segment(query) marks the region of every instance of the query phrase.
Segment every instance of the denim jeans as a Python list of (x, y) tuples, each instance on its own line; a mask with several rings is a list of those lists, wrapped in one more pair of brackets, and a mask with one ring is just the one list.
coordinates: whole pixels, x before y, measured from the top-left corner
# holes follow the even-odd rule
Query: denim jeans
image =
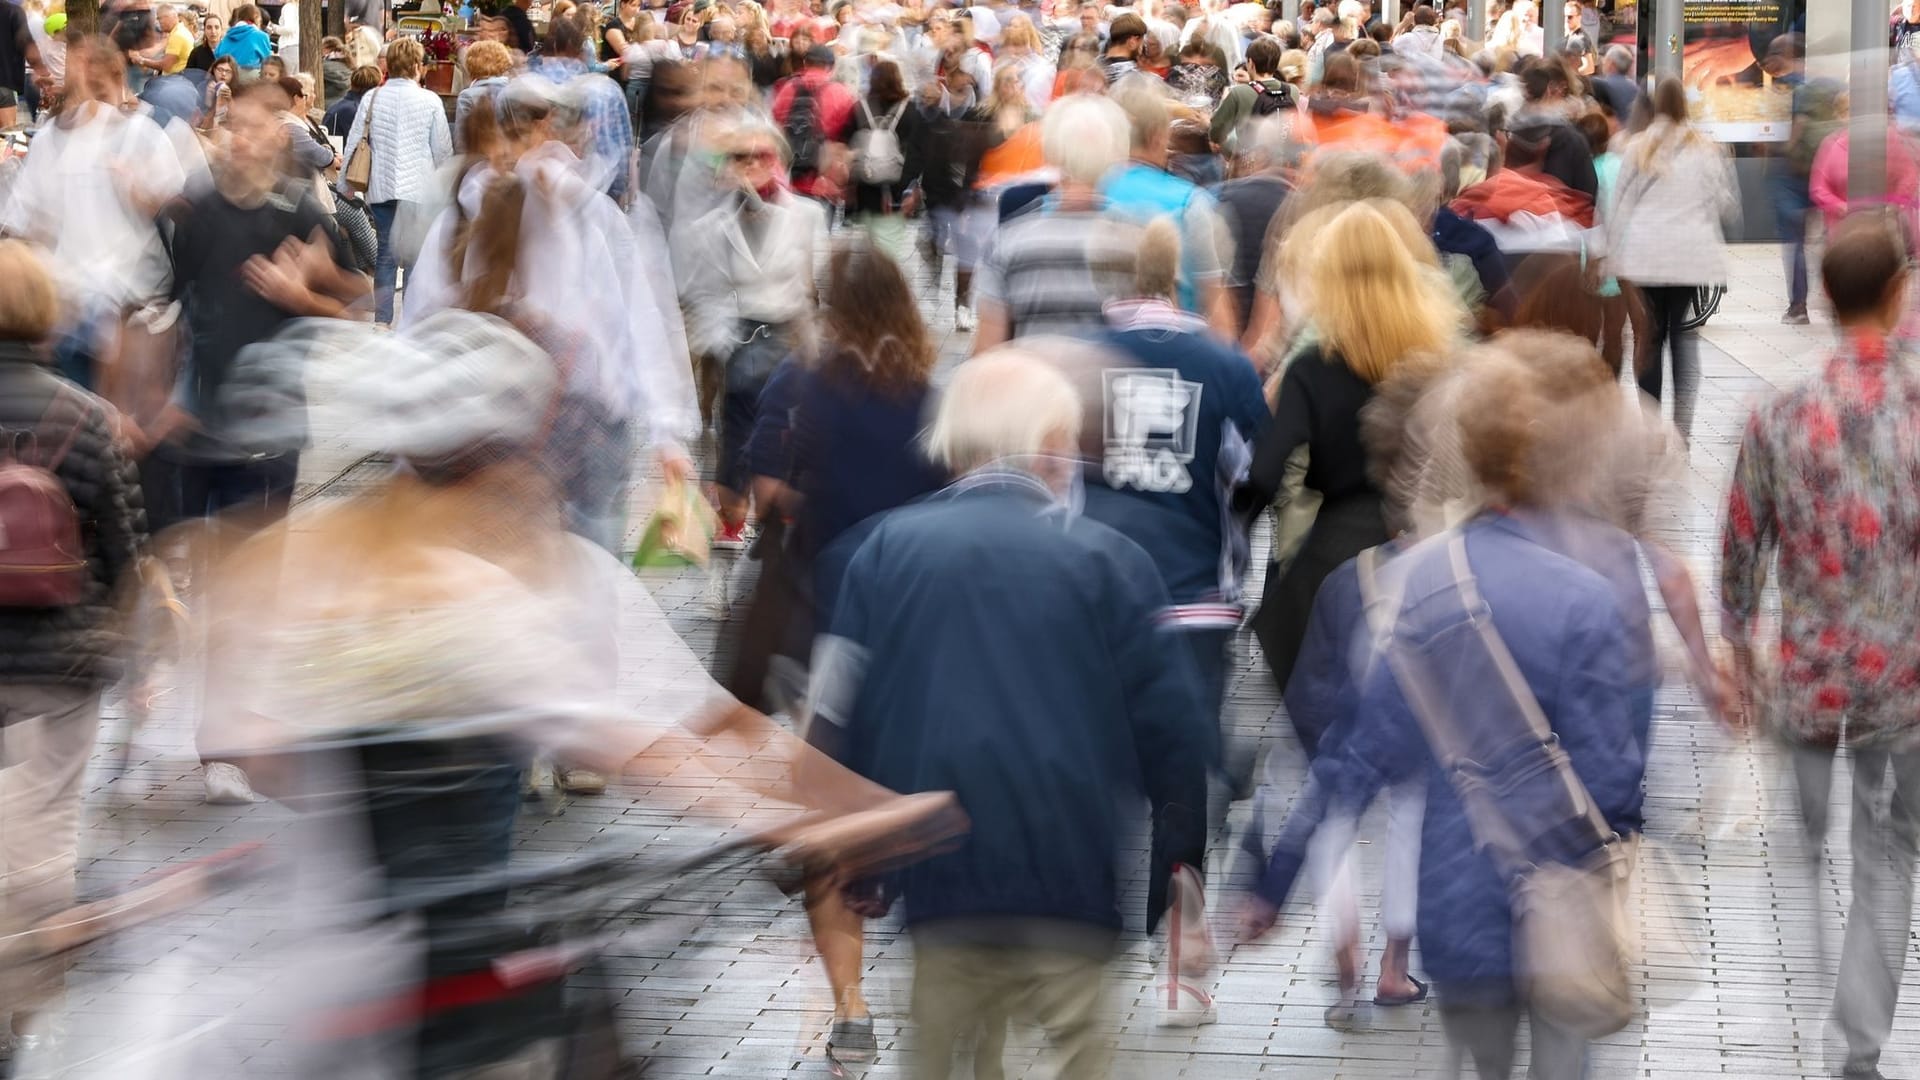
[(393, 232), (399, 204), (397, 200), (371, 204), (369, 209), (377, 237), (377, 253), (374, 277), (376, 306), (376, 321), (389, 324), (393, 323), (396, 283), (399, 270), (398, 259), (393, 247)]
[(1782, 244), (1791, 310), (1805, 309), (1808, 298), (1808, 265), (1806, 251), (1807, 216), (1812, 208), (1807, 180), (1797, 176), (1776, 174), (1769, 177), (1768, 187)]

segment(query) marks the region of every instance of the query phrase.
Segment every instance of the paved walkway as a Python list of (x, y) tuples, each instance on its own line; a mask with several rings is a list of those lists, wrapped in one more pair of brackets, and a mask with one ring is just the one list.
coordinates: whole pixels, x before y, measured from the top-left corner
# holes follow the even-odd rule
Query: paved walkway
[[(1818, 940), (1779, 762), (1770, 750), (1733, 744), (1706, 721), (1683, 685), (1662, 694), (1649, 777), (1649, 833), (1667, 855), (1661, 875), (1682, 903), (1666, 917), (1645, 1021), (1605, 1042), (1594, 1075), (1655, 1078), (1711, 1074), (1763, 1077), (1820, 1077), (1831, 982), (1818, 961)], [(818, 1039), (830, 1005), (800, 909), (762, 882), (721, 879), (677, 899), (718, 912), (692, 930), (616, 949), (608, 964), (626, 1036), (662, 1076), (826, 1075)], [(1233, 951), (1218, 982), (1220, 1023), (1194, 1032), (1155, 1031), (1145, 944), (1136, 944), (1114, 969), (1121, 1077), (1380, 1078), (1445, 1075), (1446, 1056), (1437, 1013), (1418, 1007), (1364, 1017), (1361, 1032), (1337, 1033), (1321, 1019), (1334, 994), (1328, 951), (1310, 904), (1296, 901), (1268, 942)], [(202, 806), (191, 742), (191, 690), (182, 688), (133, 742), (120, 771), (123, 731), (115, 701), (89, 783), (82, 890), (108, 888), (178, 860), (286, 829), (291, 816), (276, 805), (223, 808)], [(1747, 400), (1808, 370), (1830, 331), (1779, 326), (1784, 300), (1775, 248), (1739, 249), (1734, 284), (1703, 341), (1704, 382), (1687, 484), (1659, 526), (1710, 589), (1720, 499)], [(272, 939), (283, 925), (274, 900), (244, 895), (223, 898), (160, 929), (88, 954), (74, 977), (72, 1003), (89, 1053), (168, 1009), (213, 1024), (229, 1017), (233, 974), (246, 972), (249, 943)], [(629, 848), (688, 844), (711, 827), (671, 828), (685, 792), (667, 784), (639, 802), (632, 790), (531, 806), (518, 839), (528, 858), (572, 854), (601, 844)], [(882, 1052), (867, 1076), (899, 1077), (911, 950), (884, 922), (869, 940), (868, 994), (878, 1015)], [(1230, 694), (1229, 722), (1245, 736), (1277, 734), (1274, 692), (1251, 649), (1239, 662)], [(713, 656), (717, 631), (697, 574), (655, 582), (656, 595), (681, 633), (704, 658)], [(302, 497), (327, 498), (377, 479), (378, 465), (359, 465), (324, 431), (303, 468)], [(264, 1026), (238, 1032), (246, 1049), (232, 1075), (271, 1076), (284, 1071), (286, 1047), (277, 1030)], [(1844, 813), (1836, 812), (1835, 860), (1822, 866), (1816, 908), (1834, 934), (1845, 897)], [(1895, 1077), (1920, 1070), (1920, 1002), (1908, 995), (1884, 1067)], [(1008, 1074), (1047, 1076), (1035, 1033), (1015, 1031)], [(1359, 857), (1365, 896), (1375, 895), (1378, 847), (1367, 846)], [(1130, 855), (1134, 914), (1140, 910), (1142, 841)], [(153, 987), (170, 964), (185, 982), (186, 996)], [(1298, 768), (1298, 750), (1282, 735), (1274, 749)], [(1698, 963), (1680, 963), (1679, 941), (1697, 946)], [(1380, 940), (1370, 917), (1366, 929), (1376, 964)], [(1361, 835), (1381, 835), (1375, 819)]]

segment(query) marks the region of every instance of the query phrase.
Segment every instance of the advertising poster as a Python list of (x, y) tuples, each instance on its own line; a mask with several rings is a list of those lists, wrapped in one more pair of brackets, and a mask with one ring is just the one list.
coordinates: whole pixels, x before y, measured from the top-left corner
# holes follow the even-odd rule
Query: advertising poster
[(1704, 133), (1723, 143), (1784, 142), (1790, 136), (1792, 88), (1763, 63), (1774, 39), (1798, 26), (1805, 0), (1683, 0), (1682, 76), (1686, 85), (1694, 119)]

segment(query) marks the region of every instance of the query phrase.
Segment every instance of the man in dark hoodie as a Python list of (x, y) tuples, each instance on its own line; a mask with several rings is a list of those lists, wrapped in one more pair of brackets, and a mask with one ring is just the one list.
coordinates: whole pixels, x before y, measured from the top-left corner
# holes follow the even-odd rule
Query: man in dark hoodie
[(1525, 102), (1523, 107), (1507, 124), (1509, 135), (1532, 144), (1544, 144), (1544, 151), (1538, 165), (1540, 170), (1594, 200), (1598, 199), (1598, 180), (1590, 147), (1586, 139), (1572, 123), (1566, 108), (1570, 96), (1564, 65), (1532, 58), (1521, 67), (1520, 76)]

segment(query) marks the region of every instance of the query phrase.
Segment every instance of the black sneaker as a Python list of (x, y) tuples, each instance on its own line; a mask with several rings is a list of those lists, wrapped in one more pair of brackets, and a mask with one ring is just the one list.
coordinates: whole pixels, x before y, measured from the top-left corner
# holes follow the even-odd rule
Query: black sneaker
[(835, 1058), (852, 1061), (861, 1061), (869, 1059), (877, 1053), (877, 1046), (872, 1017), (833, 1019), (828, 1038), (828, 1050)]
[(1803, 307), (1790, 307), (1781, 320), (1783, 325), (1810, 325), (1810, 319), (1807, 309)]

